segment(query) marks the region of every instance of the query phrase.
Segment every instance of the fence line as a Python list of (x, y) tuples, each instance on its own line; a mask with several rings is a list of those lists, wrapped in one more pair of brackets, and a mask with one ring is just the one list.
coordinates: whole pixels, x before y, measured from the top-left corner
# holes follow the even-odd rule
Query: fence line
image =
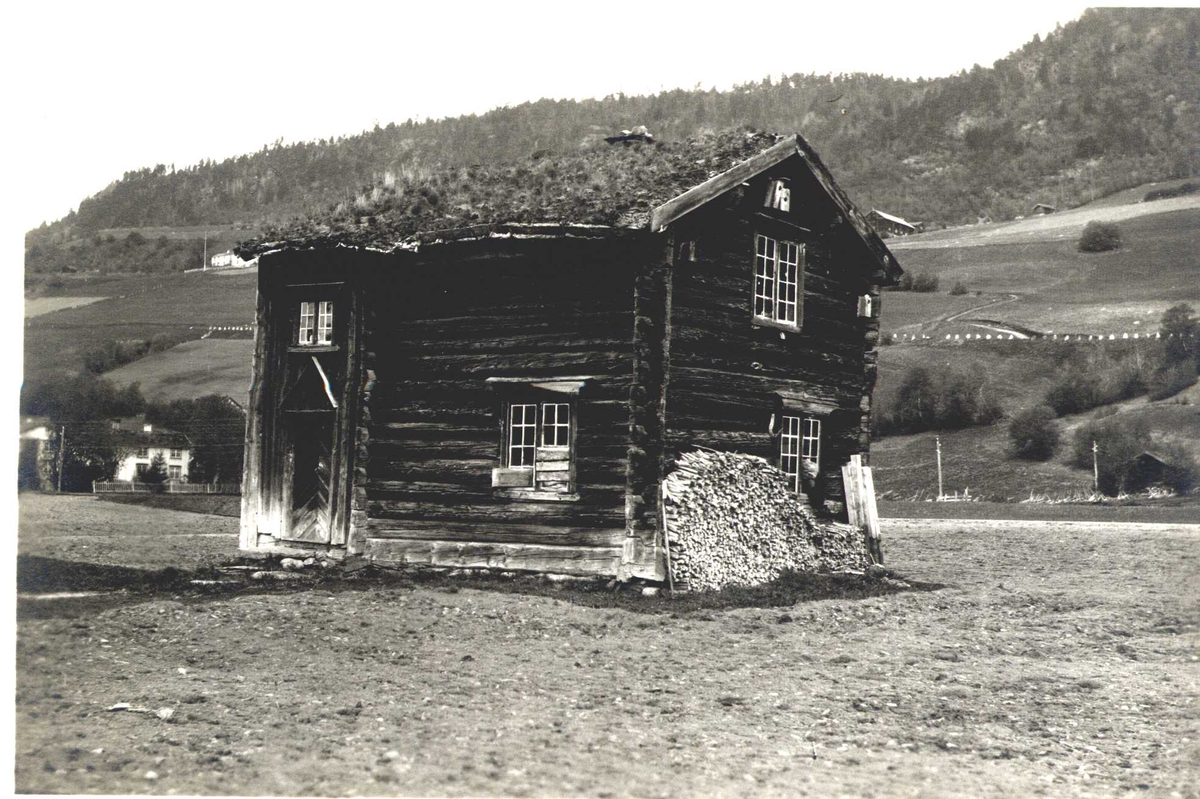
[[(1124, 333), (1094, 334), (1072, 333), (1061, 334), (1051, 333), (1027, 334), (1011, 332), (1009, 333), (977, 333), (933, 335), (919, 333), (915, 334), (901, 333), (885, 334), (884, 339), (892, 343), (926, 341), (959, 343), (971, 341), (1013, 341), (1040, 342), (1051, 341), (1071, 343), (1138, 340), (1145, 341), (1157, 341), (1163, 339), (1161, 333)], [(1175, 334), (1169, 334), (1166, 338), (1176, 338)]]
[(130, 481), (93, 481), (93, 493), (158, 493), (181, 494), (225, 494), (236, 495), (241, 493), (241, 488), (239, 484), (231, 483), (210, 484), (206, 483), (183, 483), (169, 482), (161, 484), (154, 484)]

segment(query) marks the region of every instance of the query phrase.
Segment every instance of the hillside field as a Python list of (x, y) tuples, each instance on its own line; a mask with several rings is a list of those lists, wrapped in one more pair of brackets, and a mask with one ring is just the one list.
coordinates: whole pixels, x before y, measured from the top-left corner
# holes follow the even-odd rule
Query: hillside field
[(165, 400), (186, 399), (213, 393), (231, 397), (243, 407), (248, 407), (254, 341), (250, 339), (208, 339), (186, 342), (164, 352), (153, 354), (107, 373), (106, 377), (118, 385), (140, 382), (143, 396), (148, 400)]
[[(906, 307), (910, 304), (929, 305), (931, 296), (949, 300), (948, 308), (956, 308), (966, 300), (946, 294), (960, 280), (968, 290), (996, 299), (1016, 294), (1018, 299), (978, 312), (980, 316), (1045, 332), (1116, 333), (1155, 329), (1163, 311), (1172, 304), (1188, 301), (1200, 307), (1200, 197), (1189, 197), (1190, 207), (1176, 208), (1176, 199), (1131, 206), (1148, 212), (1119, 223), (1124, 245), (1116, 253), (1079, 253), (1076, 243), (1087, 219), (1111, 216), (1118, 208), (1078, 209), (1032, 220), (962, 229), (951, 239), (951, 230), (887, 240), (905, 271), (939, 276), (941, 293), (930, 295), (889, 292), (883, 299), (883, 329), (886, 334), (916, 327), (925, 332), (951, 333), (982, 332), (969, 324), (970, 314), (953, 326), (937, 324), (939, 314), (931, 312), (920, 326)], [(1071, 225), (1042, 230), (1036, 226), (1045, 219)], [(988, 234), (1008, 230), (1002, 239)]]
[[(197, 340), (212, 326), (254, 324), (257, 274), (218, 274), (197, 272), (187, 274), (113, 277), (69, 281), (64, 291), (92, 297), (102, 293), (106, 298), (80, 307), (69, 308), (26, 319), (24, 350), (26, 383), (81, 370), (83, 354), (91, 347), (108, 340), (148, 339), (159, 333), (189, 330)], [(226, 364), (212, 364), (216, 380), (227, 368), (241, 368), (233, 361)], [(183, 358), (193, 357), (186, 349)], [(229, 354), (240, 361), (241, 354)]]

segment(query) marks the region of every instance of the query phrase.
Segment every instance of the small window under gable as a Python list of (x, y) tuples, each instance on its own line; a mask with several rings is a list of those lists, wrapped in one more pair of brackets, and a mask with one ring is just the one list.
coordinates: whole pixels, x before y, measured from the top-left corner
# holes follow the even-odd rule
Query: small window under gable
[(773, 179), (768, 182), (768, 189), (764, 205), (766, 207), (785, 212), (790, 212), (791, 189), (788, 181), (783, 179)]
[(798, 328), (802, 325), (805, 247), (802, 243), (756, 234), (753, 312), (755, 319), (782, 324), (790, 328)]

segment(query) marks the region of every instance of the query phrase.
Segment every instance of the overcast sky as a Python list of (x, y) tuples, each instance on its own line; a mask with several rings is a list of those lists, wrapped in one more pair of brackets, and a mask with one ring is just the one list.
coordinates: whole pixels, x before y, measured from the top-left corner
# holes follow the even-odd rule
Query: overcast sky
[(573, 5), (550, 3), (221, 3), (184, 4), (107, 2), (82, 4), (22, 3), (10, 12), (6, 46), (9, 135), (15, 134), (20, 149), (12, 151), (16, 182), (6, 190), (15, 206), (9, 220), (25, 229), (60, 217), (126, 171), (158, 163), (184, 165), (251, 152), (279, 138), (287, 142), (358, 133), (376, 123), (453, 116), (539, 99), (600, 97), (617, 92), (642, 94), (680, 87), (726, 87), (770, 74), (868, 72), (908, 78), (945, 76), (978, 63), (987, 67), (1038, 34), (1079, 17), (1087, 4), (1062, 0), (992, 3), (985, 8), (926, 3), (827, 2), (811, 8), (804, 3), (590, 2)]

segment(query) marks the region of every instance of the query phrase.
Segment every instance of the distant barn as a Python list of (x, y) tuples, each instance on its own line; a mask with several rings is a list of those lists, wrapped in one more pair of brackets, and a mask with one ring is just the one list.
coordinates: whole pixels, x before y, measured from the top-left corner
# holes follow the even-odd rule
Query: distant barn
[(1054, 213), (1057, 211), (1057, 207), (1044, 203), (1038, 203), (1033, 206), (1031, 213), (1035, 215), (1046, 215)]
[(260, 257), (256, 345), (248, 422), (240, 547), (259, 551), (361, 554), (381, 561), (663, 579), (661, 486), (677, 457), (700, 446), (759, 455), (780, 469), (820, 516), (847, 521), (841, 467), (868, 450), (882, 286), (897, 282), (901, 268), (802, 138), (737, 132), (680, 144), (631, 143), (501, 165), (451, 169), (418, 185), (393, 187), (378, 201), (272, 232), (241, 250)]
[(882, 236), (902, 236), (912, 234), (920, 231), (920, 225), (908, 221), (899, 217), (878, 210), (873, 208), (867, 215), (867, 219), (872, 228)]

